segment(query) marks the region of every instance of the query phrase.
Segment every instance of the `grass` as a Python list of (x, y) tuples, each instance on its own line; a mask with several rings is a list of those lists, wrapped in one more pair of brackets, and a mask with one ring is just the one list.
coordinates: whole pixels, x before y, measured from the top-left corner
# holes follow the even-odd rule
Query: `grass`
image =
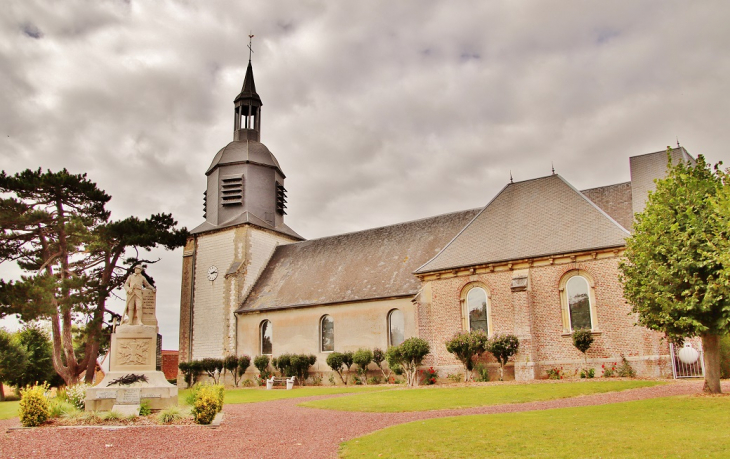
[(493, 385), (455, 388), (442, 387), (424, 388), (419, 390), (403, 389), (338, 398), (305, 402), (299, 405), (316, 408), (350, 411), (375, 412), (396, 412), (467, 408), (481, 406), (540, 401), (653, 386), (665, 383), (654, 381), (637, 381), (592, 381), (561, 383)]
[(596, 406), (505, 414), (465, 416), (419, 421), (392, 427), (343, 443), (340, 449), (340, 458), (442, 458), (498, 457), (503, 458), (526, 457), (538, 458), (609, 457), (635, 458), (656, 457), (727, 457), (730, 450), (730, 430), (724, 427), (730, 424), (730, 397), (680, 396)]
[[(225, 392), (224, 404), (239, 404), (260, 402), (274, 400), (305, 397), (348, 393), (380, 391), (392, 389), (392, 386), (373, 386), (323, 387), (319, 386), (309, 387), (298, 387), (291, 390), (280, 389), (268, 390), (257, 388), (228, 389)], [(186, 396), (190, 390), (187, 389), (179, 391), (178, 398), (180, 404), (184, 404)]]
[(18, 416), (19, 400), (9, 401), (0, 402), (0, 420), (5, 419), (13, 418)]

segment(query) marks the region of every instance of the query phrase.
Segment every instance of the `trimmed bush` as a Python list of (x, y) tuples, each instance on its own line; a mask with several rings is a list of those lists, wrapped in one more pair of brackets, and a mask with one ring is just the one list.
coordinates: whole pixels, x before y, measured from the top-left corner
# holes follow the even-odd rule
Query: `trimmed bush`
[(268, 355), (258, 355), (254, 360), (254, 365), (259, 371), (261, 380), (271, 378), (271, 372), (269, 368), (270, 359)]
[(412, 337), (407, 339), (399, 345), (390, 347), (386, 353), (386, 359), (390, 368), (394, 371), (396, 367), (400, 366), (405, 374), (407, 382), (409, 386), (418, 386), (417, 371), (423, 360), (430, 351), (430, 347), (427, 341), (418, 337)]
[(277, 358), (272, 359), (272, 364), (280, 373), (284, 377), (289, 377), (296, 376), (299, 385), (303, 385), (309, 376), (309, 370), (310, 366), (316, 363), (316, 356), (303, 354), (283, 354)]
[(368, 349), (360, 348), (353, 355), (353, 361), (358, 367), (358, 373), (361, 377), (364, 384), (367, 384), (367, 376), (368, 366), (373, 360), (374, 355), (372, 351)]
[(468, 332), (457, 332), (450, 340), (445, 343), (447, 351), (453, 354), (464, 366), (464, 381), (467, 382), (472, 379), (472, 373), (475, 363), (474, 359), (479, 357), (479, 355), (485, 352), (488, 341), (488, 336), (483, 330), (473, 330)]
[(517, 353), (519, 349), (519, 339), (514, 335), (506, 334), (508, 335), (497, 335), (487, 342), (487, 350), (496, 358), (500, 365), (500, 381), (502, 381), (504, 376), (503, 370), (505, 365), (511, 357)]
[(35, 385), (21, 390), (21, 399), (19, 403), (19, 416), (21, 424), (26, 427), (33, 427), (41, 425), (48, 420), (50, 412), (49, 407), (49, 403), (45, 395), (48, 388), (47, 384), (42, 385)]
[(192, 412), (194, 421), (199, 424), (210, 424), (213, 420), (216, 414), (222, 409), (224, 388), (219, 385), (214, 386), (208, 385), (199, 386), (193, 405)]
[(346, 376), (343, 376), (344, 354), (337, 352), (331, 352), (327, 357), (326, 362), (329, 367), (338, 374), (343, 384), (347, 385), (347, 380)]

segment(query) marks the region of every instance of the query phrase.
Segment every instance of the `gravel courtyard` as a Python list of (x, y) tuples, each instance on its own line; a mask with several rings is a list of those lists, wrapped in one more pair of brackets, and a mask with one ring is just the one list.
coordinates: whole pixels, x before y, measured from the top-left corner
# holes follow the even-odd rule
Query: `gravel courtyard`
[[(365, 413), (322, 410), (295, 406), (302, 401), (344, 396), (349, 395), (334, 395), (225, 406), (223, 424), (216, 429), (200, 426), (107, 427), (45, 428), (7, 430), (20, 425), (17, 418), (0, 421), (0, 458), (68, 458), (72, 457), (97, 458), (216, 458), (225, 457), (258, 458), (336, 458), (339, 443), (389, 426), (417, 420), (459, 415), (503, 413), (605, 404), (667, 396), (700, 393), (703, 381), (674, 381), (660, 386), (540, 402), (500, 405), (465, 409), (402, 413)], [(730, 391), (730, 385), (723, 384), (723, 391)]]

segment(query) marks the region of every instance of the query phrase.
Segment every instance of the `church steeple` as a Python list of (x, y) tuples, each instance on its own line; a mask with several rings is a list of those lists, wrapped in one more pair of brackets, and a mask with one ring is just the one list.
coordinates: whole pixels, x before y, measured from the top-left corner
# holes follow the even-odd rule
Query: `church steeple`
[[(249, 140), (260, 141), (261, 108), (263, 104), (260, 97), (256, 91), (250, 55), (247, 69), (241, 92), (237, 96), (234, 101), (234, 141), (245, 140)], [(252, 53), (250, 42), (249, 47)], [(250, 38), (254, 37), (251, 34)]]

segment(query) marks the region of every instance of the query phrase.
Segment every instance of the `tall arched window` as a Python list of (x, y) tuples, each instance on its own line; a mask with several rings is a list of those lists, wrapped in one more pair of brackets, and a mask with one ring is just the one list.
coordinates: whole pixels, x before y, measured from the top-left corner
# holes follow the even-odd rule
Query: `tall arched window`
[(404, 314), (398, 309), (392, 309), (388, 315), (388, 342), (389, 346), (396, 346), (401, 344), (404, 340)]
[(325, 315), (321, 317), (320, 326), (320, 341), (321, 345), (320, 352), (334, 352), (334, 321), (329, 315)]
[(468, 320), (469, 330), (481, 330), (489, 334), (488, 311), (488, 299), (486, 291), (480, 287), (474, 287), (470, 289), (469, 288), (466, 299), (466, 311)]
[(578, 270), (566, 273), (561, 281), (561, 304), (562, 302), (564, 333), (570, 333), (577, 329), (584, 329), (595, 330), (595, 304), (593, 282), (586, 272)]
[(272, 325), (269, 320), (263, 320), (260, 325), (260, 352), (263, 356), (264, 354), (271, 355), (273, 347)]

